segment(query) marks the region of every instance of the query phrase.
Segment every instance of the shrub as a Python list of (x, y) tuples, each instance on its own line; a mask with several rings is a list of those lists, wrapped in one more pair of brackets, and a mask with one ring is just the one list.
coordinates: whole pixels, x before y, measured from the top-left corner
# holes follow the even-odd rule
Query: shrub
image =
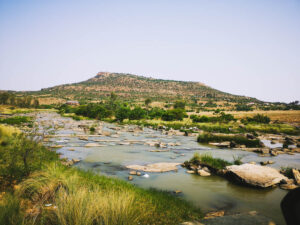
[(270, 118), (268, 116), (260, 114), (256, 114), (255, 116), (251, 117), (246, 117), (246, 119), (242, 119), (243, 124), (244, 123), (247, 122), (251, 122), (260, 123), (269, 124), (270, 122)]
[(129, 119), (132, 120), (137, 120), (142, 119), (146, 117), (146, 111), (140, 107), (135, 107), (134, 109), (130, 111), (129, 115)]
[(186, 103), (185, 101), (181, 100), (177, 100), (174, 105), (174, 109), (185, 109)]
[(235, 142), (236, 144), (245, 145), (248, 147), (261, 147), (261, 142), (257, 139), (249, 139), (244, 136), (238, 135), (217, 135), (209, 133), (203, 133), (205, 134), (200, 134), (197, 139), (197, 141), (201, 143), (218, 142), (222, 142), (226, 141)]
[(167, 110), (162, 116), (162, 120), (169, 121), (179, 120), (183, 120), (183, 119), (186, 114), (185, 110), (178, 108), (177, 109)]
[(11, 136), (3, 138), (0, 147), (0, 169), (1, 185), (12, 184), (12, 182), (16, 180), (19, 181), (23, 178), (29, 175), (33, 171), (41, 168), (43, 162), (54, 160), (58, 158), (56, 153), (49, 150), (40, 143), (36, 141), (35, 135), (21, 133), (19, 134), (14, 134)]
[(204, 115), (203, 116), (191, 115), (190, 119), (191, 118), (193, 122), (205, 123), (206, 122), (227, 122), (234, 121), (236, 120), (232, 114), (226, 114), (223, 112), (221, 112), (219, 116), (215, 117), (208, 117)]
[(161, 118), (162, 116), (165, 112), (166, 111), (157, 107), (156, 107), (152, 109), (151, 109), (148, 114), (151, 119), (157, 118)]
[(238, 157), (234, 156), (233, 157), (233, 161), (234, 159), (233, 164), (236, 165), (242, 165), (243, 164), (242, 160), (242, 156), (236, 156)]
[(116, 120), (117, 120), (121, 122), (125, 119), (128, 119), (131, 111), (129, 107), (123, 107), (125, 106), (121, 107), (116, 111), (116, 116), (115, 114)]
[(235, 107), (236, 111), (252, 111), (253, 110), (252, 107), (244, 104), (237, 104)]
[(232, 165), (231, 163), (225, 160), (219, 158), (215, 158), (210, 154), (204, 154), (194, 153), (194, 155), (192, 159), (189, 161), (193, 164), (198, 164), (205, 165), (216, 170), (220, 170), (226, 168), (224, 167)]
[(16, 117), (11, 117), (3, 119), (0, 119), (0, 123), (3, 123), (11, 125), (19, 125), (23, 123), (27, 123), (31, 122), (31, 118), (26, 116), (14, 116)]

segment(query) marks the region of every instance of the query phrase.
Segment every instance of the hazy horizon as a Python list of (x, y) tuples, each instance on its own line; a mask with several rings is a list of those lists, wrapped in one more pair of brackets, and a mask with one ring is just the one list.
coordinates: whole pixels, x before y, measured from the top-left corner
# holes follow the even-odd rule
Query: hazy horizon
[(32, 0), (14, 0), (6, 1), (0, 0), (0, 90), (37, 90), (62, 84), (84, 81), (102, 71), (134, 74), (153, 78), (200, 82), (219, 90), (233, 94), (254, 97), (264, 101), (285, 102), (300, 100), (300, 1), (295, 0), (279, 1), (275, 0), (247, 1), (164, 1), (143, 2), (139, 1), (52, 1), (44, 2)]

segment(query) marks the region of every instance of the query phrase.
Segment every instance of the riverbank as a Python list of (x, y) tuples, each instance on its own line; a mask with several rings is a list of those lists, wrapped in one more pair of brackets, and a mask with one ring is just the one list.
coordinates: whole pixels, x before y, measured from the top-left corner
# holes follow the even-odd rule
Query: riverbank
[[(125, 166), (134, 165), (143, 166), (156, 163), (181, 163), (191, 158), (195, 152), (212, 154), (212, 156), (232, 161), (233, 156), (237, 158), (241, 157), (243, 162), (253, 162), (260, 163), (262, 159), (257, 153), (225, 148), (217, 148), (197, 143), (196, 136), (189, 135), (185, 136), (184, 132), (162, 129), (150, 129), (142, 126), (113, 124), (94, 120), (85, 120), (75, 121), (70, 118), (63, 117), (55, 113), (38, 113), (34, 124), (40, 125), (41, 133), (45, 133), (44, 143), (48, 146), (54, 146), (57, 153), (67, 160), (75, 162), (74, 166), (83, 170), (124, 180), (128, 180), (130, 172)], [(259, 190), (230, 183), (226, 179), (216, 176), (202, 177), (195, 174), (187, 174), (185, 169), (178, 166), (177, 170), (163, 173), (141, 172), (140, 176), (132, 175), (131, 183), (145, 189), (154, 188), (176, 194), (178, 197), (186, 200), (195, 206), (201, 208), (204, 213), (224, 210), (226, 215), (255, 211), (272, 219), (278, 224), (283, 224), (279, 203), (287, 191), (277, 188), (272, 190)], [(298, 155), (281, 154), (276, 157), (264, 156), (263, 160), (274, 160), (272, 167), (277, 168), (289, 166), (294, 167), (298, 165), (299, 159)]]
[[(1, 126), (0, 137), (1, 141), (0, 154), (2, 159), (0, 168), (1, 176), (0, 215), (0, 223), (8, 225), (11, 224), (79, 224), (85, 225), (92, 224), (174, 224), (188, 220), (194, 220), (202, 218), (202, 214), (199, 208), (184, 200), (164, 191), (142, 189), (119, 179), (104, 176), (100, 176), (93, 173), (63, 166), (52, 150), (45, 148), (27, 137), (23, 140), (21, 136), (15, 136), (12, 128)], [(24, 163), (21, 158), (24, 152), (31, 152), (29, 156), (27, 166)], [(18, 150), (16, 150), (15, 142), (19, 145)], [(30, 170), (25, 170), (28, 165)], [(52, 163), (46, 163), (46, 161), (52, 161)], [(9, 147), (6, 143), (10, 143)], [(3, 162), (11, 162), (8, 164)]]

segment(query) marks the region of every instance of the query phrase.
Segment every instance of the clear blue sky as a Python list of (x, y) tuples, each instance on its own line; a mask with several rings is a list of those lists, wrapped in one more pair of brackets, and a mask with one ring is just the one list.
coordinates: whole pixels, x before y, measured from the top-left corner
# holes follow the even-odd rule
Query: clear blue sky
[(116, 1), (112, 0), (106, 1), (24, 0), (0, 0), (0, 89), (23, 90), (36, 90), (55, 85), (85, 80), (93, 76), (99, 71), (122, 72), (167, 79), (199, 81), (217, 89), (231, 93), (256, 97), (262, 100), (287, 102), (300, 99), (300, 0), (294, 0), (238, 0), (234, 1), (228, 0), (186, 0)]

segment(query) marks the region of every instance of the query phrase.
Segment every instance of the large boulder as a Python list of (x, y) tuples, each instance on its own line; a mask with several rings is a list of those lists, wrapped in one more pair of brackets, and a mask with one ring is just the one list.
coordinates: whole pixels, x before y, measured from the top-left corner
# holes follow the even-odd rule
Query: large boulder
[(228, 166), (226, 167), (228, 172), (225, 174), (228, 175), (230, 179), (231, 178), (241, 183), (257, 187), (265, 188), (270, 187), (277, 184), (282, 180), (288, 180), (288, 178), (278, 172), (276, 169), (268, 167), (250, 164), (244, 164), (242, 165), (236, 165)]

